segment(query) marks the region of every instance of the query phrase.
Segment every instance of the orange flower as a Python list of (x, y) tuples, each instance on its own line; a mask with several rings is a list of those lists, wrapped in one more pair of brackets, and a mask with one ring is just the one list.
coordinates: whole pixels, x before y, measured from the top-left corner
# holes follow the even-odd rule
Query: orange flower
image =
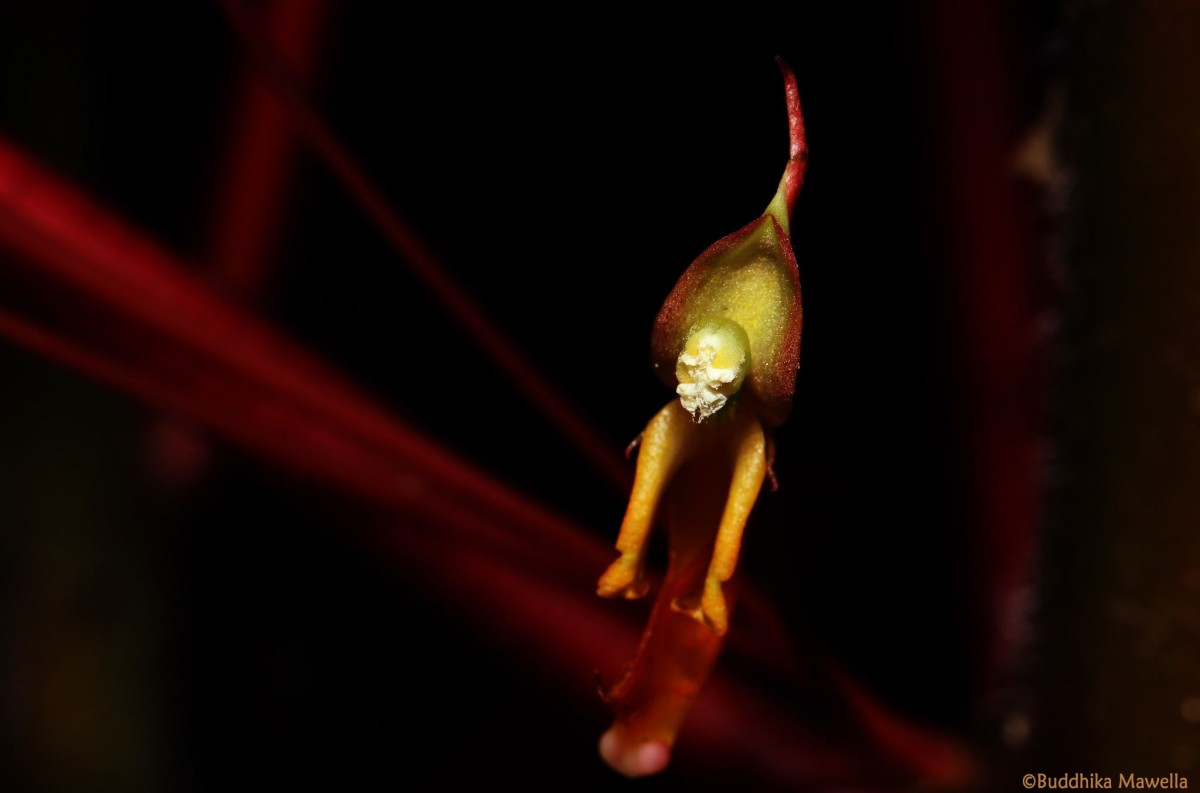
[(652, 338), (652, 359), (656, 372), (680, 396), (658, 412), (643, 432), (633, 488), (616, 545), (620, 555), (598, 581), (599, 595), (639, 598), (649, 590), (645, 569), (647, 539), (659, 513), (669, 529), (669, 568), (638, 651), (622, 680), (605, 693), (617, 719), (600, 743), (601, 754), (611, 766), (630, 777), (656, 773), (666, 766), (675, 737), (719, 654), (730, 617), (725, 588), (736, 568), (743, 531), (770, 467), (768, 430), (784, 421), (790, 410), (799, 358), (801, 303), (798, 271), (789, 236), (789, 217), (805, 173), (807, 150), (796, 81), (788, 65), (779, 60), (785, 81), (791, 142), (790, 156), (777, 192), (761, 217), (709, 247), (683, 274), (658, 314)]

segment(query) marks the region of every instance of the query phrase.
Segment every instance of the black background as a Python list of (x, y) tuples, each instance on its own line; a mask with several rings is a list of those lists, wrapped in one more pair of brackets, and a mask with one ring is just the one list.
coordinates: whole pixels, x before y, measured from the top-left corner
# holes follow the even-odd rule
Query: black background
[[(966, 732), (980, 702), (974, 539), (963, 491), (963, 456), (953, 262), (946, 259), (939, 132), (928, 9), (820, 2), (660, 26), (611, 13), (549, 20), (511, 9), (433, 18), (362, 4), (332, 4), (312, 91), (315, 104), (453, 275), (617, 450), (671, 397), (648, 368), (649, 324), (677, 276), (707, 245), (759, 215), (772, 196), (788, 152), (783, 90), (773, 56), (785, 56), (798, 78), (811, 147), (810, 171), (792, 222), (806, 315), (794, 417), (777, 433), (779, 492), (764, 497), (746, 546), (745, 570), (778, 600), (795, 635), (826, 646), (888, 704), (923, 723)], [(346, 537), (356, 509), (216, 442), (212, 463), (187, 488), (165, 488), (147, 468), (144, 437), (154, 420), (138, 404), (7, 345), (1, 348), (5, 441), (0, 443), (6, 672), (5, 761), (22, 785), (80, 791), (98, 784), (183, 790), (315, 782), (346, 790), (381, 782), (400, 789), (506, 780), (551, 781), (576, 790), (619, 785), (593, 751), (607, 718), (601, 705), (582, 711), (525, 663), (509, 659)], [(0, 133), (190, 261), (203, 261), (227, 127), (245, 65), (240, 45), (214, 4), (61, 2), (0, 11)], [(399, 416), (460, 455), (608, 540), (615, 537), (623, 501), (445, 316), (316, 159), (302, 152), (270, 283), (257, 309), (377, 396)], [(1008, 49), (1017, 88), (1014, 134), (1038, 109), (1046, 19), (1013, 3), (996, 35)], [(54, 659), (78, 686), (100, 717), (73, 721), (52, 694)], [(666, 789), (690, 777), (674, 768), (645, 789)]]

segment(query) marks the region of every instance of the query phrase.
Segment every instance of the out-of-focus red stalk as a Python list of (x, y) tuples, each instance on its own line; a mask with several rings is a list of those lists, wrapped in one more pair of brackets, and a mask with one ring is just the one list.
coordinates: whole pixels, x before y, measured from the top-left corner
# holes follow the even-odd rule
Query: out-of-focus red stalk
[(130, 355), (112, 356), (37, 325), (0, 308), (0, 333), (21, 345), (183, 417), (199, 421), (244, 446), (302, 474), (368, 502), (393, 508), (421, 521), (432, 523), (464, 543), (476, 543), (527, 569), (559, 572), (577, 570), (579, 555), (564, 554), (565, 559), (541, 551), (503, 523), (506, 516), (486, 517), (462, 503), (463, 496), (451, 483), (423, 480), (413, 472), (420, 459), (389, 459), (362, 447), (354, 438), (330, 428), (321, 417), (305, 413), (252, 386), (240, 388), (235, 373), (199, 376), (192, 371), (206, 364), (183, 353), (169, 352), (177, 361), (168, 365), (161, 350), (146, 356)]
[(333, 482), (360, 491), (373, 489), (394, 504), (399, 499), (432, 511), (469, 509), (507, 521), (513, 537), (559, 549), (562, 564), (581, 563), (588, 577), (601, 567), (608, 551), (566, 524), (442, 451), (438, 446), (397, 421), (329, 369), (258, 322), (217, 299), (166, 253), (40, 170), (10, 146), (0, 143), (0, 240), (15, 256), (7, 261), (17, 277), (6, 298), (11, 306), (21, 291), (42, 315), (55, 316), (56, 328), (42, 328), (42, 352), (70, 351), (73, 363), (90, 362), (90, 372), (168, 408), (201, 419), (274, 458), (292, 461), (306, 469), (324, 466)]
[(550, 383), (498, 329), (452, 277), (386, 199), (323, 120), (313, 110), (286, 66), (280, 61), (258, 24), (237, 0), (220, 0), (220, 4), (288, 111), (298, 133), (310, 145), (402, 259), (426, 285), (454, 319), (513, 382), (607, 479), (623, 490), (629, 482), (629, 474), (620, 456), (598, 437)]
[[(244, 67), (238, 97), (233, 108), (213, 206), (207, 267), (215, 283), (225, 292), (253, 304), (267, 285), (276, 258), (279, 235), (292, 191), (297, 145), (286, 109), (255, 68)], [(325, 0), (273, 0), (265, 11), (267, 34), (298, 79), (307, 80), (313, 70), (326, 10)], [(149, 434), (149, 448), (153, 461), (151, 472), (164, 483), (176, 486), (191, 480), (209, 459), (209, 447), (201, 435), (166, 419), (154, 422)]]
[[(257, 70), (247, 65), (233, 114), (229, 140), (213, 211), (209, 263), (219, 283), (234, 294), (253, 300), (264, 286), (272, 266), (277, 240), (289, 197), (297, 148), (288, 111)], [(313, 70), (326, 11), (326, 0), (274, 0), (265, 12), (267, 34), (280, 56), (298, 80), (307, 81)]]
[[(10, 145), (0, 145), (0, 335), (186, 418), (203, 423), (262, 456), (404, 518), (404, 525), (365, 535), (408, 574), (512, 647), (538, 662), (580, 696), (594, 696), (588, 676), (598, 663), (611, 675), (637, 642), (638, 629), (593, 598), (591, 583), (611, 554), (601, 543), (458, 460), (391, 417), (316, 360), (254, 318), (221, 301), (166, 252), (37, 167)], [(696, 768), (732, 769), (780, 785), (834, 784), (845, 787), (922, 777), (946, 781), (962, 765), (963, 753), (954, 742), (887, 716), (864, 696), (844, 703), (811, 692), (835, 690), (833, 673), (792, 668), (789, 676), (772, 670), (780, 685), (809, 706), (800, 718), (773, 696), (721, 675), (709, 685), (681, 739), (681, 755)]]
[(932, 28), (936, 105), (942, 109), (936, 143), (943, 165), (939, 202), (946, 219), (939, 225), (949, 236), (947, 279), (958, 309), (950, 320), (962, 333), (956, 363), (964, 373), (967, 404), (963, 412), (970, 463), (967, 475), (970, 525), (978, 527), (979, 540), (977, 612), (983, 614), (980, 688), (991, 691), (1015, 651), (1025, 613), (1028, 581), (1039, 511), (1037, 451), (1039, 422), (1039, 380), (1033, 280), (1036, 253), (1028, 218), (1022, 214), (1012, 159), (1020, 133), (1012, 65), (1005, 58), (1013, 12), (1004, 2), (970, 3), (942, 0), (931, 7), (928, 18)]

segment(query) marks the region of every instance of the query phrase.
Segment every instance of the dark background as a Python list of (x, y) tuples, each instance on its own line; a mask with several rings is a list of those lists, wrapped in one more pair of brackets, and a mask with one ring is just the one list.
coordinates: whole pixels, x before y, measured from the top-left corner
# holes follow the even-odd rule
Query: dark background
[[(677, 277), (707, 245), (761, 214), (774, 191), (788, 152), (783, 93), (774, 55), (784, 55), (797, 73), (812, 157), (792, 226), (806, 313), (794, 417), (777, 433), (779, 493), (764, 496), (746, 542), (744, 570), (777, 600), (798, 643), (825, 646), (887, 704), (915, 721), (969, 736), (988, 709), (993, 643), (972, 466), (968, 314), (955, 260), (953, 118), (947, 84), (998, 81), (947, 62), (946, 8), (813, 2), (755, 19), (699, 20), (705, 35), (647, 29), (633, 19), (553, 20), (553, 36), (535, 36), (519, 11), (429, 20), (364, 4), (330, 4), (310, 88), (317, 107), (454, 276), (617, 450), (671, 397), (648, 367), (650, 321)], [(161, 437), (176, 432), (135, 402), (7, 344), (0, 348), (0, 763), (18, 786), (48, 790), (192, 790), (312, 782), (343, 790), (381, 783), (405, 789), (515, 779), (596, 790), (619, 785), (593, 748), (608, 719), (600, 703), (583, 711), (525, 662), (512, 659), (351, 540), (356, 508), (212, 439), (183, 434), (183, 452)], [(189, 261), (204, 264), (237, 89), (247, 67), (240, 43), (212, 3), (53, 3), (0, 10), (0, 133)], [(322, 165), (301, 147), (267, 285), (251, 304), (443, 446), (607, 539), (615, 538), (625, 498), (599, 477), (430, 299)], [(1013, 148), (1037, 116), (1053, 60), (1053, 10), (1015, 2), (993, 9), (985, 47), (1002, 53), (1001, 139)], [(1031, 275), (1023, 306), (1038, 304), (1039, 257), (1013, 262)], [(666, 789), (691, 778), (676, 767), (644, 789)], [(163, 443), (182, 455), (182, 472), (161, 458)], [(1030, 191), (1021, 222), (1033, 226), (1038, 207)]]

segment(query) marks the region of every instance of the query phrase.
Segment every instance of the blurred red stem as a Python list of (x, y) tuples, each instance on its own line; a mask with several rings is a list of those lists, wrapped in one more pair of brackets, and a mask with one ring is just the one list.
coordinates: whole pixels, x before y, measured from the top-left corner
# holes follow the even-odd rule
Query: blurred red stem
[[(265, 287), (291, 187), (296, 147), (287, 110), (257, 71), (246, 67), (231, 127), (221, 182), (214, 206), (209, 259), (218, 281), (238, 295), (252, 299)], [(297, 77), (305, 81), (312, 72), (326, 13), (325, 0), (274, 0), (266, 12), (269, 37)]]
[(398, 254), (487, 355), (608, 480), (623, 490), (629, 485), (629, 473), (621, 459), (605, 440), (596, 435), (549, 383), (483, 313), (403, 220), (325, 123), (313, 110), (286, 67), (280, 61), (258, 26), (237, 0), (220, 0), (221, 7), (287, 108), (298, 132), (322, 159)]
[[(263, 436), (255, 448), (311, 465), (330, 465), (336, 481), (360, 485), (380, 478), (379, 470), (323, 453), (325, 460), (308, 460), (299, 444), (318, 428), (329, 439), (346, 439), (344, 457), (360, 454), (389, 461), (379, 488), (392, 493), (414, 492), (413, 501), (432, 501), (436, 510), (455, 504), (507, 518), (512, 533), (536, 547), (555, 548), (565, 559), (584, 559), (588, 578), (601, 568), (609, 553), (594, 541), (460, 461), (394, 419), (324, 366), (261, 324), (220, 302), (166, 253), (31, 164), (22, 154), (0, 142), (0, 240), (18, 256), (8, 263), (32, 271), (25, 279), (49, 280), (48, 291), (63, 294), (52, 305), (60, 305), (67, 294), (96, 308), (73, 312), (63, 321), (80, 323), (101, 309), (113, 318), (74, 335), (89, 340), (86, 347), (63, 342), (43, 350), (71, 351), (70, 363), (78, 365), (86, 354), (94, 365), (88, 371), (159, 404), (211, 422), (240, 439)], [(286, 424), (272, 434), (264, 417)]]

